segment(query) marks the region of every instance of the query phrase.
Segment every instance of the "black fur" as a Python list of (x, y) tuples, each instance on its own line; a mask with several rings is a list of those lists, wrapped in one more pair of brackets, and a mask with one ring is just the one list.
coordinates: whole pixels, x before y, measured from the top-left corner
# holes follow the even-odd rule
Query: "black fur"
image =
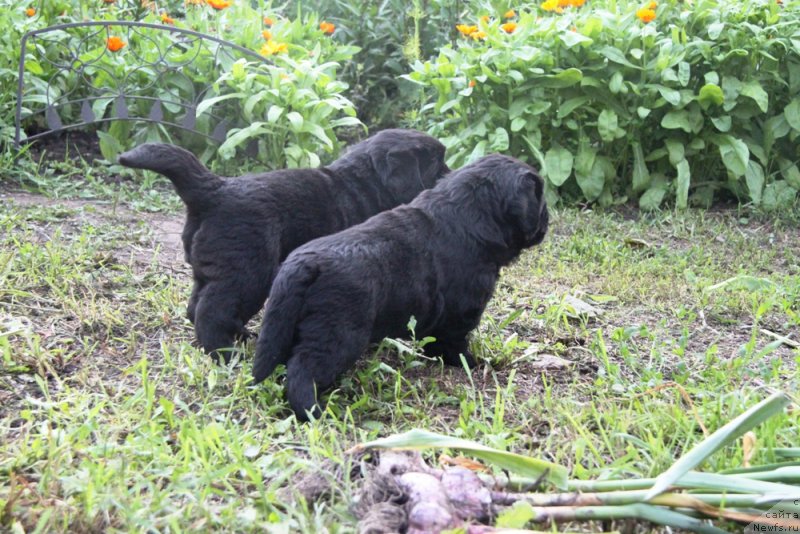
[(186, 260), (192, 266), (194, 283), (186, 314), (194, 324), (198, 342), (208, 352), (229, 359), (229, 351), (219, 350), (233, 346), (235, 337), (246, 335), (245, 324), (263, 306), (280, 262), (295, 248), (315, 238), (335, 232), (365, 220), (376, 213), (410, 201), (423, 189), (431, 187), (448, 169), (444, 162), (444, 146), (431, 136), (411, 130), (385, 130), (352, 147), (345, 155), (326, 168), (283, 170), (226, 179), (216, 176), (201, 164), (193, 154), (176, 146), (164, 144), (145, 144), (121, 155), (118, 160), (122, 165), (159, 172), (171, 180), (188, 211), (182, 237)]
[(468, 333), (476, 327), (498, 280), (500, 268), (518, 257), (522, 250), (542, 242), (549, 223), (543, 192), (543, 182), (533, 168), (508, 156), (490, 155), (451, 174), (430, 190), (425, 191), (409, 204), (377, 215), (365, 222), (338, 233), (311, 241), (290, 254), (277, 274), (258, 341), (253, 373), (256, 383), (268, 377), (279, 363), (287, 363), (287, 397), (298, 418), (305, 419), (307, 410), (318, 415), (317, 393), (332, 386), (337, 376), (352, 366), (372, 341), (408, 335), (407, 324), (412, 315), (416, 320), (416, 336), (434, 336), (437, 340), (423, 348), (427, 354), (442, 357), (446, 364), (459, 365), (462, 354), (469, 366), (476, 364), (468, 349)]

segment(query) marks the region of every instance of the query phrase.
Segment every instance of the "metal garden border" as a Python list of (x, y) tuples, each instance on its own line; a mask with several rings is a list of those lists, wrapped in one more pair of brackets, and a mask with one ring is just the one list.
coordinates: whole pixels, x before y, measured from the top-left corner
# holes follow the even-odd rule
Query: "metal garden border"
[[(25, 77), (28, 42), (63, 47), (67, 51), (52, 58), (45, 54), (35, 59), (58, 69), (43, 88), (43, 108), (33, 110), (26, 118), (42, 114), (49, 129), (26, 137), (25, 142), (58, 132), (87, 125), (118, 120), (132, 120), (158, 123), (191, 131), (221, 143), (226, 138), (228, 123), (227, 118), (209, 113), (214, 129), (210, 135), (196, 129), (196, 109), (211, 85), (195, 94), (191, 100), (181, 98), (178, 91), (168, 89), (158, 83), (167, 75), (181, 75), (191, 82), (183, 72), (200, 54), (202, 46), (209, 46), (212, 51), (215, 65), (220, 65), (224, 59), (233, 63), (236, 59), (231, 52), (236, 51), (246, 58), (268, 63), (268, 59), (254, 51), (228, 41), (192, 30), (157, 24), (134, 21), (85, 21), (56, 25), (27, 32), (22, 36), (15, 119), (15, 148), (21, 145), (23, 100), (25, 96)], [(113, 74), (99, 60), (111, 53), (104, 45), (96, 56), (88, 58), (80, 50), (91, 40), (101, 36), (105, 44), (113, 28), (126, 28), (128, 44), (132, 35), (152, 41), (159, 53), (156, 60), (147, 61), (131, 47), (129, 53), (137, 54), (139, 59), (118, 83), (116, 87), (95, 87), (92, 82), (93, 72), (102, 71), (113, 78)], [(90, 33), (76, 41), (69, 40), (66, 45), (51, 37), (59, 37), (57, 32), (86, 27), (97, 27), (96, 31)], [(142, 28), (169, 32), (173, 37), (170, 44), (163, 49), (148, 35), (142, 32)], [(64, 125), (58, 109), (66, 106), (80, 106), (79, 122)], [(128, 103), (137, 100), (152, 102), (147, 117), (131, 116)], [(150, 83), (134, 91), (129, 81), (148, 68), (154, 75)], [(75, 72), (75, 84), (63, 92), (52, 83), (61, 79), (64, 73)], [(165, 119), (164, 106), (184, 112), (181, 121)], [(171, 63), (168, 56), (172, 53), (184, 55), (193, 48), (197, 50), (186, 59)], [(100, 100), (107, 100), (102, 107), (103, 113), (98, 117), (92, 105)], [(156, 96), (149, 94), (137, 94), (149, 90), (163, 93)], [(113, 100), (111, 117), (106, 110)]]

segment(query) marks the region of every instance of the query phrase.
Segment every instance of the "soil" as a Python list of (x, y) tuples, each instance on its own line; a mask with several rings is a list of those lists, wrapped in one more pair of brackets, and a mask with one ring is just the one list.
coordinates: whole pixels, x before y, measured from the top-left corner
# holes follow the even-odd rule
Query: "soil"
[(71, 130), (52, 134), (34, 140), (30, 148), (30, 153), (34, 161), (53, 162), (63, 162), (69, 160), (83, 160), (90, 164), (98, 159), (103, 159), (97, 134), (93, 131)]

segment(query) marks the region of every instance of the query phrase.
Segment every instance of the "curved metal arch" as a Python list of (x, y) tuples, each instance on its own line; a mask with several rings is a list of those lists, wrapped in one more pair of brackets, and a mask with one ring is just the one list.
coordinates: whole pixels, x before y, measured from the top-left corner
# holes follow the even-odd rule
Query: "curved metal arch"
[[(158, 123), (191, 131), (221, 143), (225, 139), (229, 123), (227, 119), (209, 112), (209, 117), (215, 126), (211, 135), (196, 129), (195, 109), (211, 85), (195, 94), (193, 99), (181, 100), (178, 88), (166, 90), (171, 99), (139, 94), (142, 89), (156, 88), (165, 76), (172, 74), (186, 77), (182, 73), (200, 53), (200, 48), (185, 61), (170, 63), (167, 56), (183, 44), (189, 48), (207, 42), (214, 43), (216, 48), (210, 50), (215, 65), (221, 62), (220, 56), (224, 53), (228, 60), (235, 61), (234, 56), (228, 51), (235, 51), (246, 58), (268, 64), (267, 58), (252, 50), (214, 36), (191, 30), (166, 25), (133, 21), (83, 21), (56, 25), (29, 31), (22, 36), (18, 77), (14, 144), (18, 149), (22, 141), (22, 110), (25, 87), (24, 77), (28, 41), (35, 43), (40, 36), (76, 28), (97, 27), (96, 31), (79, 40), (77, 45), (68, 42), (64, 48), (68, 60), (44, 58), (55, 69), (55, 75), (47, 82), (44, 98), (44, 108), (36, 111), (30, 116), (41, 115), (49, 129), (26, 137), (25, 142), (61, 131), (98, 123), (110, 122), (114, 120), (128, 120)], [(82, 46), (91, 39), (105, 32), (107, 37), (112, 27), (127, 28), (128, 42), (132, 34), (151, 40), (150, 36), (138, 31), (143, 28), (168, 32), (177, 36), (163, 50), (158, 46), (152, 47), (158, 51), (158, 59), (148, 62), (138, 55), (139, 62), (118, 81), (117, 90), (107, 87), (94, 87), (89, 83), (78, 85), (64, 92), (52, 84), (72, 72), (84, 82), (89, 82), (86, 70), (94, 68), (101, 70), (110, 76), (110, 72), (98, 62), (111, 53), (105, 48), (95, 57), (85, 60), (79, 53)], [(146, 88), (137, 87), (137, 93), (126, 93), (127, 83), (139, 73), (149, 68), (156, 73)], [(101, 99), (109, 99), (115, 102), (115, 117), (96, 117), (90, 103)], [(79, 105), (81, 122), (64, 125), (58, 113), (58, 107)], [(127, 100), (151, 101), (152, 105), (147, 116), (138, 117), (130, 116)], [(182, 120), (166, 120), (163, 111), (164, 105), (178, 107), (185, 113)], [(69, 98), (78, 88), (87, 89), (95, 93), (78, 98)]]

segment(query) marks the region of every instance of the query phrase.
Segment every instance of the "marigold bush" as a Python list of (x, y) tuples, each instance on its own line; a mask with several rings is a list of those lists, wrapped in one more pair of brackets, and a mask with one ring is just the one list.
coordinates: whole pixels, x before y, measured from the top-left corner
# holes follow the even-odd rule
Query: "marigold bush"
[[(14, 29), (16, 42), (25, 31), (80, 20), (136, 20), (206, 33), (260, 53), (267, 61), (236, 61), (215, 52), (216, 44), (204, 48), (178, 34), (150, 29), (129, 30), (119, 25), (99, 34), (97, 28), (71, 28), (45, 38), (40, 44), (28, 43), (23, 104), (23, 118), (36, 106), (63, 93), (74, 100), (91, 89), (87, 80), (95, 87), (108, 87), (112, 96), (123, 82), (125, 94), (137, 94), (127, 102), (130, 117), (147, 117), (153, 102), (146, 97), (163, 98), (163, 115), (174, 123), (183, 123), (185, 110), (166, 102), (178, 94), (182, 100), (196, 102), (196, 129), (210, 135), (218, 125), (207, 118), (210, 111), (226, 119), (229, 137), (220, 147), (206, 138), (153, 123), (113, 121), (105, 131), (99, 131), (101, 149), (108, 160), (113, 161), (120, 150), (143, 141), (171, 141), (191, 148), (206, 160), (217, 154), (228, 160), (245, 151), (272, 167), (317, 165), (326, 152), (333, 159), (340, 148), (335, 129), (344, 126), (359, 126), (354, 106), (343, 94), (347, 86), (336, 79), (341, 62), (348, 62), (359, 49), (331, 38), (335, 27), (312, 14), (290, 19), (266, 8), (252, 8), (249, 2), (210, 1), (190, 2), (101, 2), (55, 1), (44, 6), (36, 17), (30, 20), (20, 8), (5, 25)], [(62, 67), (69, 49), (78, 49), (82, 60), (92, 65), (82, 76)], [(114, 97), (94, 99), (91, 108), (96, 118), (113, 117)], [(58, 111), (64, 124), (79, 122), (80, 108), (65, 106)], [(14, 113), (9, 105), (4, 110), (5, 138), (10, 139)], [(171, 76), (160, 75), (172, 63), (182, 66)], [(43, 126), (26, 120), (24, 127), (35, 130)], [(10, 54), (19, 57), (19, 44)]]
[[(719, 2), (710, 0), (637, 3), (596, 1), (587, 4), (566, 0), (517, 7), (514, 32), (509, 33), (498, 19), (480, 19), (480, 12), (459, 22), (466, 28), (476, 27), (451, 46), (444, 46), (436, 59), (416, 62), (407, 78), (423, 87), (423, 101), (413, 123), (444, 139), (452, 166), (459, 166), (492, 151), (505, 152), (540, 164), (546, 176), (550, 201), (560, 198), (609, 204), (635, 197), (643, 208), (656, 208), (668, 197), (682, 208), (691, 203), (708, 205), (720, 190), (769, 209), (794, 202), (800, 187), (798, 136), (800, 132), (800, 8), (797, 3), (781, 5), (773, 0), (750, 2)], [(482, 41), (466, 37), (479, 31), (487, 36)]]

